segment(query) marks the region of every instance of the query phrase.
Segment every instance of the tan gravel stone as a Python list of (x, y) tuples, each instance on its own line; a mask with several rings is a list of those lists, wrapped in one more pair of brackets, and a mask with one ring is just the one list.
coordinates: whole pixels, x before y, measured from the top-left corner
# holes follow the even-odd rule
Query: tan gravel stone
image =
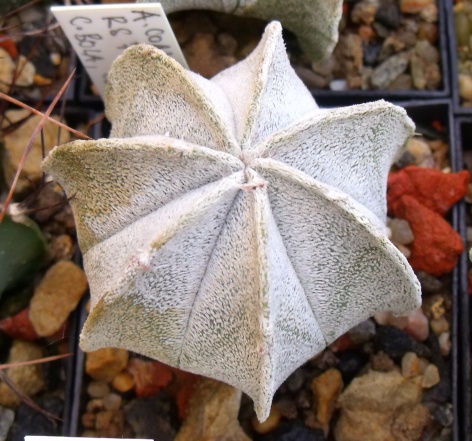
[(110, 381), (127, 366), (129, 355), (128, 351), (124, 349), (112, 348), (103, 348), (98, 350), (86, 353), (86, 371), (89, 376), (96, 380), (106, 381)]
[[(33, 364), (24, 366), (14, 367), (7, 370), (6, 373), (11, 381), (17, 385), (27, 396), (32, 396), (44, 389), (45, 383), (42, 364)], [(15, 340), (10, 350), (8, 359), (8, 363), (22, 362), (34, 360), (44, 357), (43, 349), (39, 346), (33, 343), (19, 340)], [(0, 381), (0, 405), (7, 407), (16, 407), (21, 404), (21, 400), (16, 393), (13, 392), (8, 385)]]
[(88, 285), (85, 274), (79, 266), (70, 261), (63, 260), (58, 262), (48, 270), (43, 279), (35, 291), (30, 306), (30, 311), (29, 316), (34, 328), (39, 336), (51, 336), (60, 329), (70, 314), (77, 306), (79, 302), (87, 290)]

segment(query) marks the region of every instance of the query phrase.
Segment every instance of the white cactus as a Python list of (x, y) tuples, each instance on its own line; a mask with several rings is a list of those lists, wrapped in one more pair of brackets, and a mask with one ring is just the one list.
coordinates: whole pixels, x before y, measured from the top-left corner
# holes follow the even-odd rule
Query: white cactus
[(153, 46), (133, 46), (116, 60), (110, 72), (106, 100), (107, 114), (113, 125), (111, 139), (72, 142), (55, 148), (44, 163), (44, 169), (58, 180), (72, 198), (72, 203), (92, 295), (91, 312), (81, 335), (81, 347), (87, 351), (109, 346), (127, 348), (177, 367), (229, 383), (252, 396), (260, 421), (267, 418), (274, 392), (290, 373), (356, 324), (381, 310), (404, 315), (420, 305), (420, 285), (404, 257), (385, 236), (386, 182), (389, 167), (415, 129), (404, 110), (383, 101), (330, 110), (321, 110), (290, 66), (284, 47), (279, 22), (269, 24), (258, 48), (246, 59), (208, 81), (186, 70)]

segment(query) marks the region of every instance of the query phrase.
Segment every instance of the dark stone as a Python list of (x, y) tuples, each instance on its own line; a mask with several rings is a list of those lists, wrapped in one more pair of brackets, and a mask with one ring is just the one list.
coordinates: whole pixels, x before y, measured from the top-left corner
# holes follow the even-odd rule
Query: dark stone
[(377, 34), (381, 39), (385, 39), (390, 35), (390, 31), (387, 27), (380, 23), (374, 21), (374, 22), (372, 25)]
[(369, 66), (373, 66), (376, 62), (380, 53), (382, 45), (378, 44), (370, 43), (372, 44), (364, 44), (363, 47), (363, 59), (364, 65)]
[(295, 370), (288, 378), (285, 383), (287, 387), (288, 391), (292, 392), (293, 393), (298, 392), (302, 386), (304, 382), (306, 377), (305, 373), (302, 369), (298, 368), (300, 369)]
[[(28, 435), (40, 435), (57, 436), (61, 435), (61, 430), (60, 423), (49, 419), (41, 413), (27, 405), (22, 403), (18, 409), (15, 421), (10, 431), (8, 441), (24, 441), (24, 437)], [(62, 400), (56, 396), (48, 395), (44, 395), (36, 400), (36, 404), (44, 410), (62, 419), (64, 405)]]
[(393, 326), (379, 326), (375, 337), (374, 338), (374, 346), (377, 352), (381, 351), (385, 352), (388, 356), (397, 361), (400, 361), (403, 356), (406, 352), (415, 352), (418, 356), (428, 358), (431, 356), (431, 352), (429, 348), (423, 344), (420, 343), (403, 331)]
[(171, 396), (164, 392), (161, 392), (152, 397), (146, 398), (137, 398), (129, 402), (124, 408), (126, 421), (129, 423), (133, 430), (136, 438), (152, 439), (155, 441), (173, 441), (177, 431), (177, 411), (175, 403)]
[(347, 350), (338, 354), (339, 359), (339, 363), (338, 368), (341, 372), (345, 383), (350, 382), (361, 370), (365, 366), (369, 360), (369, 357), (358, 351), (352, 350)]
[(381, 3), (377, 12), (375, 19), (380, 23), (391, 29), (396, 29), (400, 27), (402, 20), (402, 15), (398, 3), (387, 0)]
[(433, 276), (423, 272), (418, 272), (416, 274), (421, 285), (423, 295), (424, 294), (434, 294), (442, 291), (444, 287), (442, 281), (437, 278)]
[(313, 429), (306, 427), (299, 422), (289, 422), (287, 423), (283, 423), (274, 431), (269, 434), (264, 436), (260, 438), (260, 441), (325, 441), (325, 437), (321, 429)]
[(442, 427), (448, 427), (452, 426), (454, 419), (454, 417), (451, 403), (447, 403), (445, 404), (437, 407), (434, 412), (433, 415), (434, 419), (440, 423)]
[(359, 345), (367, 342), (372, 339), (375, 335), (376, 331), (376, 327), (374, 322), (371, 318), (367, 320), (365, 320), (349, 330), (347, 334), (349, 338), (355, 345)]
[(409, 151), (405, 151), (401, 156), (395, 163), (396, 166), (400, 169), (410, 165), (415, 164), (416, 159), (415, 158)]
[(308, 391), (304, 389), (302, 389), (297, 395), (295, 400), (296, 404), (299, 409), (308, 409), (312, 407), (312, 394)]
[(339, 361), (337, 357), (331, 349), (327, 348), (320, 354), (314, 358), (310, 360), (309, 364), (310, 366), (323, 371), (327, 370), (338, 365)]

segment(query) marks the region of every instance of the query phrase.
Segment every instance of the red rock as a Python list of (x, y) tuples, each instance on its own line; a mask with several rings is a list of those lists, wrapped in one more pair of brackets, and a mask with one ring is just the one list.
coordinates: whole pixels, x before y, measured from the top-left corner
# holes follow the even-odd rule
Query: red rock
[(355, 346), (348, 334), (345, 334), (341, 336), (330, 345), (331, 350), (336, 353), (344, 351), (351, 348)]
[(201, 377), (197, 375), (174, 368), (173, 369), (176, 379), (176, 384), (175, 397), (178, 410), (179, 417), (182, 422), (185, 419), (188, 413), (189, 405), (190, 400), (194, 393), (197, 383)]
[(151, 396), (155, 394), (160, 390), (166, 387), (172, 380), (173, 376), (171, 368), (164, 364), (157, 361), (148, 361), (136, 358), (132, 358), (129, 362), (127, 368), (128, 372), (133, 376), (135, 383), (134, 387), (135, 391), (138, 396)]
[(390, 213), (399, 218), (396, 208), (400, 198), (405, 195), (410, 196), (423, 205), (433, 211), (444, 216), (453, 205), (466, 195), (470, 179), (470, 175), (468, 171), (462, 171), (458, 173), (444, 173), (438, 170), (425, 168), (414, 166), (408, 166), (398, 172), (390, 174), (388, 180), (387, 200)]
[(415, 238), (414, 242), (410, 245), (411, 254), (409, 261), (414, 270), (423, 271), (431, 275), (440, 276), (449, 272), (456, 266), (459, 256), (463, 251), (464, 247), (460, 235), (438, 214), (422, 205), (413, 197), (407, 195), (400, 198), (396, 203), (396, 208), (395, 212), (397, 217), (405, 219), (408, 221), (413, 231)]
[(14, 316), (6, 318), (0, 321), (0, 329), (11, 338), (16, 339), (27, 341), (33, 341), (39, 338), (30, 320), (29, 315), (29, 308), (26, 308)]
[(0, 34), (0, 47), (4, 49), (14, 60), (18, 57), (18, 50), (15, 44), (12, 39), (8, 38), (5, 34)]

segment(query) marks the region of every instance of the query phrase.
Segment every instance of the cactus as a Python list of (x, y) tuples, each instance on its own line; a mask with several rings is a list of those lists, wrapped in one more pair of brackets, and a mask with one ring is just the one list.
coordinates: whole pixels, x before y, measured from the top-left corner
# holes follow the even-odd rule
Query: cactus
[(379, 311), (387, 310), (403, 315), (420, 306), (420, 286), (406, 259), (385, 236), (387, 174), (393, 161), (402, 153), (406, 141), (414, 132), (414, 125), (403, 109), (383, 101), (330, 110), (321, 110), (291, 67), (285, 51), (280, 23), (269, 24), (258, 47), (249, 57), (208, 80), (187, 71), (157, 48), (144, 45), (131, 47), (115, 61), (107, 78), (106, 112), (113, 125), (110, 139), (74, 142), (54, 148), (42, 166), (75, 198), (71, 199), (91, 292), (91, 313), (83, 329), (80, 345), (88, 351), (110, 346), (131, 349), (179, 368), (227, 382), (253, 397), (259, 420), (267, 419), (274, 391), (293, 371), (355, 325)]

